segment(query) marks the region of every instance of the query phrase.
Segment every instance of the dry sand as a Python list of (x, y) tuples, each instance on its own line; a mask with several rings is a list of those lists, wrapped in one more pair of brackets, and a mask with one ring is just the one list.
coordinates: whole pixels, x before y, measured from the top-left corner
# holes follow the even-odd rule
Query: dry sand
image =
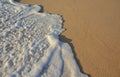
[(84, 72), (90, 74), (91, 76), (92, 77), (120, 77), (120, 34), (120, 0), (77, 0), (21, 0), (22, 3), (36, 4), (43, 5), (44, 7), (44, 11), (46, 12), (55, 13), (63, 15), (65, 21), (64, 23), (64, 27), (68, 29), (62, 34), (65, 35), (67, 38), (72, 39), (72, 42), (75, 48), (75, 52), (79, 60)]

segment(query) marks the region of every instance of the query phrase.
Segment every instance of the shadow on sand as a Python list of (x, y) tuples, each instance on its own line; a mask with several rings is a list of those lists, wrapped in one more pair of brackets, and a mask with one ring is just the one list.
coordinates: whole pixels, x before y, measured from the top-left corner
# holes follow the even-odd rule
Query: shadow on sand
[[(41, 9), (37, 12), (44, 12), (44, 9), (42, 5), (37, 5), (41, 7)], [(12, 1), (18, 2), (22, 1), (20, 0), (14, 0)], [(29, 4), (30, 7), (32, 4)]]
[(79, 60), (78, 59), (76, 56), (75, 50), (73, 44), (71, 42), (72, 40), (67, 38), (63, 35), (60, 35), (59, 38), (59, 40), (65, 43), (68, 43), (70, 46), (74, 55), (74, 57), (79, 67), (79, 70), (84, 74), (88, 75), (88, 77), (91, 77), (90, 74), (88, 74), (84, 72)]
[(12, 1), (18, 2), (22, 1), (20, 0), (14, 0)]

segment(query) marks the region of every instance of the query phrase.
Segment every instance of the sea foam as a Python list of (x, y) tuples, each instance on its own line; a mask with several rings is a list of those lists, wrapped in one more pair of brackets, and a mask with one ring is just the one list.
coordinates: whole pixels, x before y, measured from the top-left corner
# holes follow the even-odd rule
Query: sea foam
[(24, 4), (15, 2), (12, 0), (0, 0), (0, 77), (87, 77), (87, 75), (82, 74), (75, 60), (70, 46), (66, 43), (59, 41), (59, 34), (65, 30), (62, 27), (62, 22), (63, 24), (62, 17), (56, 14), (43, 13), (39, 12), (41, 9), (41, 7), (36, 5), (29, 6), (28, 4)]

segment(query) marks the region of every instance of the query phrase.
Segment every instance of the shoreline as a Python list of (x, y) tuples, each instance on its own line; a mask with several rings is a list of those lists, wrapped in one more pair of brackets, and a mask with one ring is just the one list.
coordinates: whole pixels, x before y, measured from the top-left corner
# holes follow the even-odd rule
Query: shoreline
[[(80, 70), (76, 61), (75, 60), (72, 50), (74, 47), (72, 49), (68, 43), (63, 43), (65, 42), (60, 41), (58, 37), (62, 37), (63, 36), (59, 36), (63, 31), (64, 30), (62, 27), (62, 17), (56, 14), (52, 14), (41, 12), (41, 7), (37, 5), (21, 4), (23, 3), (14, 2), (10, 0), (6, 0), (8, 1), (0, 1), (1, 3), (1, 7), (0, 11), (1, 13), (1, 17), (0, 21), (2, 21), (1, 26), (1, 34), (2, 38), (0, 46), (1, 46), (1, 55), (2, 53), (0, 60), (1, 71), (0, 75), (3, 76), (15, 76), (19, 77), (22, 76), (29, 77), (42, 76), (49, 77), (47, 76), (54, 77), (65, 77), (71, 75), (69, 76), (76, 77), (88, 77), (87, 75), (83, 74)], [(64, 39), (69, 40), (65, 38), (60, 38), (65, 41)]]
[(65, 21), (63, 25), (67, 30), (61, 34), (64, 35), (68, 38), (73, 39), (69, 42), (72, 43), (74, 45), (75, 49), (76, 56), (79, 60), (80, 65), (83, 67), (83, 71), (86, 73), (90, 74), (93, 77), (118, 77), (120, 76), (119, 72), (120, 64), (119, 60), (120, 52), (119, 53), (120, 47), (119, 49), (120, 43), (119, 41), (120, 37), (120, 28), (119, 23), (120, 25), (119, 19), (120, 21), (120, 8), (119, 10), (120, 5), (120, 1), (116, 1), (112, 0), (108, 1), (100, 0), (102, 1), (92, 1), (86, 0), (88, 1), (78, 0), (65, 0), (67, 1), (59, 0), (52, 0), (54, 1), (47, 0), (49, 1), (43, 0), (21, 0), (20, 2), (24, 3), (33, 4), (41, 4), (44, 8), (44, 12), (49, 12), (54, 14), (54, 13), (62, 15)]
[[(51, 13), (51, 12), (48, 12), (46, 10), (44, 10), (44, 6), (41, 5), (39, 5), (41, 7), (40, 13), (42, 12), (43, 13), (55, 14), (58, 15), (62, 17), (62, 21), (63, 23), (62, 24), (63, 29), (66, 29), (59, 35), (59, 39), (62, 42), (69, 44), (72, 50), (72, 52), (74, 56), (74, 59), (75, 59), (76, 63), (79, 68), (79, 69), (81, 73), (87, 75), (88, 77), (92, 77), (90, 76), (91, 75), (83, 71), (83, 67), (81, 66), (80, 61), (76, 55), (78, 54), (76, 52), (74, 46), (71, 39), (68, 38), (65, 36), (64, 32), (66, 32), (67, 30), (66, 28), (64, 28), (65, 26), (64, 26), (64, 23), (65, 23), (64, 17), (61, 14)], [(28, 3), (24, 3), (24, 2), (16, 1), (16, 2), (19, 2), (23, 4), (28, 4)], [(32, 4), (30, 3), (30, 5), (36, 5), (36, 4)], [(37, 4), (38, 5), (38, 4)]]

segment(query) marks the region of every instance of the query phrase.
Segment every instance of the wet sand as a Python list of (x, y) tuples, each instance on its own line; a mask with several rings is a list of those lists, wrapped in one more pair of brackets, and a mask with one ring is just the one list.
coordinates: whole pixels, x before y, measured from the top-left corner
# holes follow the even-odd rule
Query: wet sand
[(86, 73), (90, 74), (91, 76), (92, 77), (120, 77), (120, 60), (119, 62), (120, 56), (120, 1), (118, 0), (108, 0), (110, 1), (104, 0), (60, 0), (22, 0), (19, 2), (25, 3), (42, 5), (44, 8), (44, 12), (55, 13), (62, 15), (64, 19), (64, 28), (68, 29), (61, 35), (65, 35), (68, 38), (72, 40), (71, 43), (73, 43), (73, 44), (77, 59), (79, 59), (80, 65), (82, 66), (82, 70)]

